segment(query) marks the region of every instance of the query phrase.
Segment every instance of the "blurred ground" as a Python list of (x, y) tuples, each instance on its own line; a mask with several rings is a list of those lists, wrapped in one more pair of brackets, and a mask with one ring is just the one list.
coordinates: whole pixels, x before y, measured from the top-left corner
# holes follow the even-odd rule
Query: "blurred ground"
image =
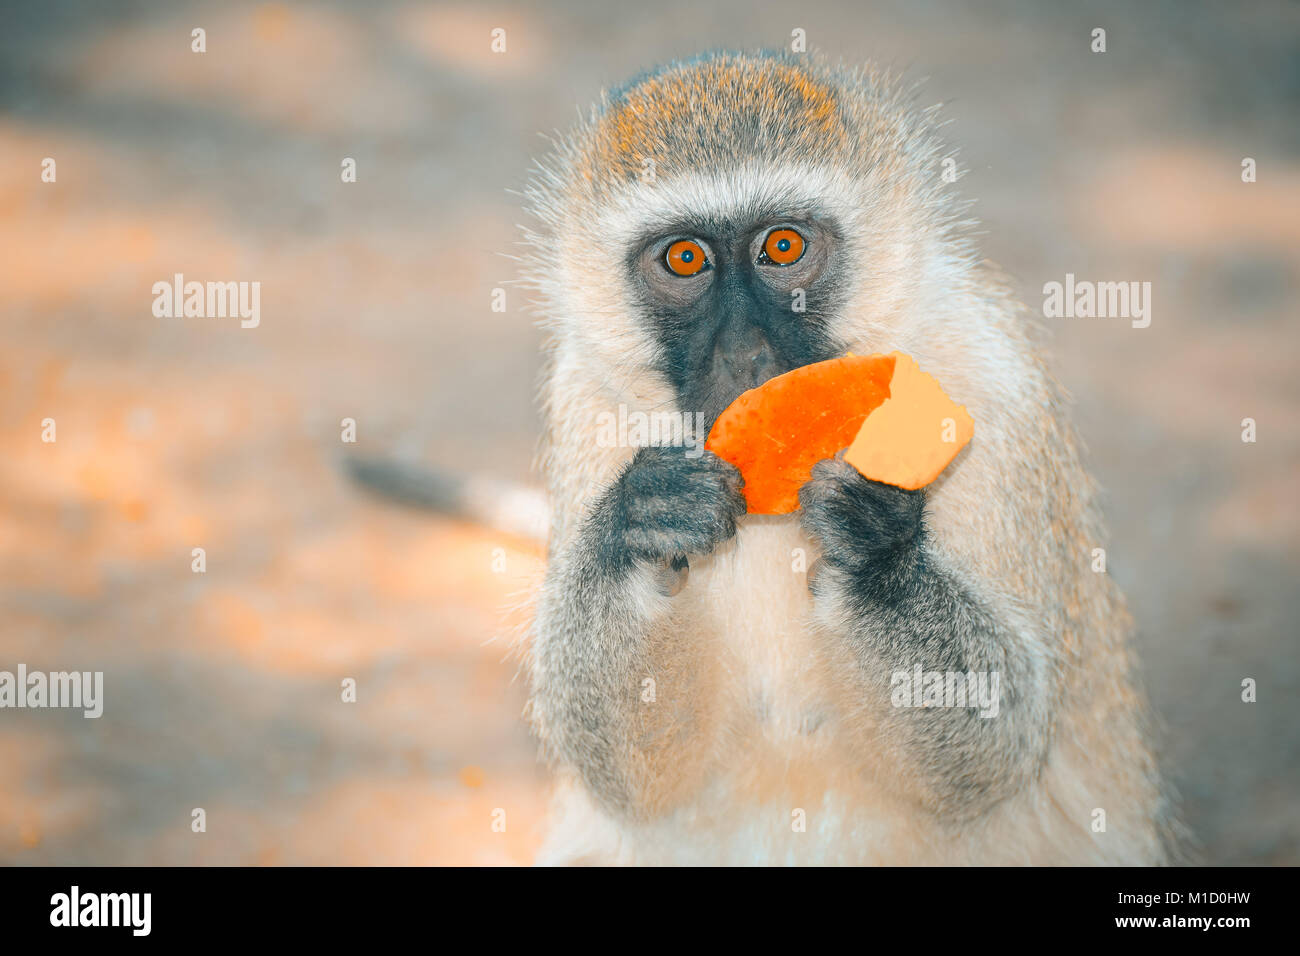
[[(795, 26), (831, 55), (888, 62), (924, 83), (922, 101), (944, 101), (990, 256), (1010, 270), (1033, 310), (1047, 280), (1151, 280), (1155, 317), (1145, 331), (1114, 320), (1057, 320), (1048, 326), (1114, 529), (1108, 560), (1142, 627), (1139, 648), (1188, 820), (1212, 863), (1300, 862), (1298, 681), (1297, 320), (1300, 250), (1300, 7), (1280, 2), (1215, 8), (1173, 3), (1030, 4), (720, 2), (500, 4), (328, 3), (71, 3), (5, 4), (0, 39), (0, 508), (0, 668), (105, 670), (106, 715), (97, 722), (57, 711), (0, 712), (0, 861), (19, 863), (523, 863), (532, 858), (545, 786), (520, 715), (524, 692), (507, 649), (511, 607), (540, 567), (535, 548), (366, 499), (339, 476), (339, 420), (356, 418), (360, 448), (526, 480), (537, 426), (530, 402), (538, 341), (515, 297), (504, 314), (490, 311), (491, 290), (512, 277), (518, 188), (543, 131), (562, 126), (604, 86), (662, 60), (716, 47), (784, 46)], [(251, 331), (228, 319), (154, 319), (150, 286), (178, 271), (190, 278), (262, 281), (262, 323)], [(1241, 678), (1259, 680), (1259, 704), (1239, 703)], [(1108, 53), (1087, 52), (1092, 27), (1108, 29)], [(507, 28), (508, 54), (489, 53), (488, 32)], [(1258, 420), (1258, 444), (1240, 443), (1240, 420)], [(340, 183), (341, 158), (357, 159), (358, 183)], [(1259, 182), (1240, 182), (1242, 157), (1257, 159)], [(207, 30), (207, 54), (190, 53), (191, 28)], [(207, 810), (207, 834), (190, 833), (191, 808)], [(57, 159), (57, 184), (39, 182), (44, 156)], [(358, 703), (340, 702), (342, 678), (358, 680)], [(190, 573), (193, 547), (207, 550), (207, 574)], [(57, 419), (57, 444), (39, 441), (44, 417)]]

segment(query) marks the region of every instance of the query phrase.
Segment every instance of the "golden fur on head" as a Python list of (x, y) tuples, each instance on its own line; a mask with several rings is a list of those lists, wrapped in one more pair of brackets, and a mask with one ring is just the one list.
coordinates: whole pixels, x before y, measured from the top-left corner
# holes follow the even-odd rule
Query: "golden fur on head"
[(913, 109), (895, 81), (871, 68), (840, 68), (815, 55), (717, 53), (659, 68), (602, 97), (584, 122), (556, 142), (553, 156), (539, 163), (525, 193), (530, 210), (550, 228), (581, 229), (594, 209), (612, 204), (630, 186), (745, 168), (833, 169), (855, 179), (889, 180), (892, 190), (907, 190), (913, 203), (928, 206), (931, 217), (950, 225), (956, 207), (936, 172), (941, 145), (934, 133), (934, 111)]
[(796, 157), (827, 161), (854, 141), (845, 111), (833, 87), (816, 79), (806, 68), (784, 60), (722, 55), (693, 64), (672, 66), (629, 86), (612, 98), (601, 121), (594, 127), (588, 165), (580, 173), (597, 187), (642, 176), (647, 161), (664, 174), (714, 167), (741, 154), (776, 162)]

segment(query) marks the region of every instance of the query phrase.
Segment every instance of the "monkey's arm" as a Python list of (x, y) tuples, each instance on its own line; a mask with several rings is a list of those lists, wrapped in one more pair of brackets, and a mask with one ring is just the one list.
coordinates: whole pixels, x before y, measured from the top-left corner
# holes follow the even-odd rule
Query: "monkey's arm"
[[(1000, 610), (941, 561), (927, 534), (923, 518), (925, 494), (869, 481), (844, 461), (836, 459), (820, 462), (800, 494), (805, 529), (821, 541), (824, 554), (809, 582), (822, 617), (840, 635), (851, 655), (860, 692), (869, 697), (866, 709), (879, 717), (880, 740), (897, 747), (909, 780), (924, 804), (952, 819), (971, 818), (1019, 789), (1036, 775), (1045, 756), (1050, 733), (1050, 677), (1045, 642), (1035, 639), (1009, 609)], [(996, 716), (980, 717), (979, 708), (892, 706), (891, 674), (907, 671), (909, 681), (918, 663), (926, 671), (998, 675), (1000, 693)]]
[(561, 545), (551, 559), (538, 608), (533, 655), (533, 714), (549, 756), (576, 771), (595, 796), (613, 810), (635, 815), (650, 813), (670, 798), (673, 787), (691, 776), (690, 759), (703, 759), (702, 747), (688, 745), (688, 738), (698, 736), (709, 707), (699, 689), (707, 665), (675, 617), (671, 597), (673, 583), (686, 569), (687, 553), (705, 553), (735, 533), (735, 519), (746, 510), (738, 471), (711, 454), (689, 460), (681, 448), (644, 448), (591, 509), (571, 541)]

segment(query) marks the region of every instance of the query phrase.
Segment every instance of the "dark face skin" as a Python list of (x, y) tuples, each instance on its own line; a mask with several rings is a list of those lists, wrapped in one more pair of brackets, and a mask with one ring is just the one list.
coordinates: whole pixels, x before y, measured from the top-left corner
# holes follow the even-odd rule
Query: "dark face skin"
[[(842, 280), (841, 241), (833, 221), (813, 215), (776, 214), (741, 221), (709, 219), (672, 224), (647, 239), (629, 258), (630, 275), (659, 348), (659, 368), (676, 390), (680, 411), (703, 413), (706, 429), (739, 394), (793, 368), (843, 355), (845, 349), (827, 330), (826, 318), (840, 305)], [(668, 262), (669, 249), (682, 250), (681, 241), (690, 240), (688, 269), (697, 268), (702, 253), (705, 265), (692, 275), (679, 275)], [(768, 247), (780, 258), (783, 251), (774, 244), (784, 238), (787, 244), (802, 239), (802, 255), (795, 261), (783, 264), (767, 254)], [(796, 290), (802, 289), (804, 311), (796, 311)], [(782, 230), (768, 246), (774, 230)], [(784, 230), (798, 234), (792, 240)]]

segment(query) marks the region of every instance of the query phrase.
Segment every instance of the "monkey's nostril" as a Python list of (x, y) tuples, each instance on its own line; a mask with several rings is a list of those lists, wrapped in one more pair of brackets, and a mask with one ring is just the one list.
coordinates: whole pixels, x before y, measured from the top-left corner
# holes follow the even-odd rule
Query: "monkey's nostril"
[(737, 382), (745, 383), (744, 388), (755, 387), (772, 376), (776, 365), (775, 358), (768, 346), (764, 344), (756, 346), (740, 348), (720, 353), (721, 364), (729, 376)]
[(746, 387), (754, 388), (763, 384), (783, 371), (771, 350), (765, 347), (758, 354), (753, 357), (748, 371), (751, 383)]

